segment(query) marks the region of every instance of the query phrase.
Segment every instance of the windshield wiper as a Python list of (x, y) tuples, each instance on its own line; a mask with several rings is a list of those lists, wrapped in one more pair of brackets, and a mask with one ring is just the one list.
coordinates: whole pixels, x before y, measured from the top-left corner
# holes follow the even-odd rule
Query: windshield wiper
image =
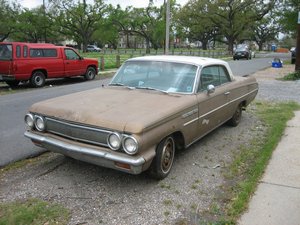
[(162, 92), (166, 94), (169, 94), (169, 92), (162, 90), (150, 87), (146, 87), (140, 86), (134, 88), (139, 89), (152, 90)]

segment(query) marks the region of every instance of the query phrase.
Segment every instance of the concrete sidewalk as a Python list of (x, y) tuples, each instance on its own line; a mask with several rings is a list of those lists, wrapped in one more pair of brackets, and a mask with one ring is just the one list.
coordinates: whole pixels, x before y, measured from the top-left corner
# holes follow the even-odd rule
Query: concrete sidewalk
[(253, 197), (250, 202), (248, 211), (239, 219), (238, 224), (243, 225), (300, 225), (300, 111), (297, 111), (294, 118), (288, 122), (284, 135), (273, 153), (272, 157)]

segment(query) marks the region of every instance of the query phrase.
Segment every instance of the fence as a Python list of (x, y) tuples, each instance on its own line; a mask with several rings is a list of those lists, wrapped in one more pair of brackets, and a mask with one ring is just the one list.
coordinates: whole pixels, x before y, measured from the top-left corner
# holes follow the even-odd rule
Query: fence
[[(146, 50), (144, 49), (137, 49), (139, 50), (131, 49), (120, 49), (116, 50), (110, 49), (105, 49), (107, 50), (102, 50), (100, 54), (101, 54), (100, 59), (99, 57), (99, 53), (96, 53), (92, 55), (89, 54), (88, 57), (92, 56), (93, 57), (97, 57), (99, 61), (99, 69), (102, 70), (113, 68), (119, 68), (122, 63), (128, 59), (131, 58), (139, 56), (150, 55), (162, 55), (164, 54), (163, 50), (151, 50), (149, 54), (148, 52), (146, 55)], [(223, 51), (213, 50), (198, 50), (194, 49), (188, 50), (174, 50), (174, 49), (169, 52), (169, 55), (178, 55), (195, 56), (204, 57), (217, 58), (221, 58), (228, 57), (229, 56), (227, 52)]]

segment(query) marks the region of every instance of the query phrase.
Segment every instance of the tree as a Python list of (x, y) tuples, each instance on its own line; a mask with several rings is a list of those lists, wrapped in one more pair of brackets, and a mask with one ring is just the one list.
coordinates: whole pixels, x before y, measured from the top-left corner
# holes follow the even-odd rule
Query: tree
[(5, 0), (0, 0), (0, 42), (4, 41), (6, 39), (12, 34), (15, 32), (16, 32), (16, 26), (18, 19), (20, 5), (15, 2), (13, 2), (10, 6), (9, 1)]
[(150, 51), (150, 42), (155, 49), (162, 47), (164, 41), (165, 33), (164, 8), (164, 7), (158, 8), (149, 4), (148, 8), (134, 8), (130, 13), (130, 30), (131, 34), (136, 34), (144, 38), (146, 42), (146, 52), (149, 53)]
[[(45, 16), (43, 12), (44, 12), (43, 7), (39, 7), (34, 9), (28, 10), (30, 9), (24, 9), (20, 14), (18, 18), (18, 22), (16, 25), (17, 33), (16, 31), (13, 35), (13, 39), (16, 41), (20, 41), (33, 42), (35, 43), (43, 41), (45, 38), (45, 31), (46, 27), (49, 31), (51, 30), (50, 28), (52, 25), (50, 18)], [(50, 36), (50, 32), (47, 34)], [(47, 27), (44, 26), (47, 25)]]
[(260, 20), (271, 10), (274, 5), (275, 0), (271, 0), (267, 2), (263, 0), (212, 0), (208, 6), (208, 11), (207, 15), (211, 20), (219, 29), (220, 33), (225, 37), (225, 39), (221, 38), (220, 40), (228, 45), (228, 51), (232, 53), (234, 44), (244, 32), (251, 28), (253, 23)]
[[(97, 30), (93, 33), (92, 37), (92, 41), (99, 43), (101, 43), (100, 46), (103, 46), (104, 44), (108, 44), (114, 48), (115, 49), (116, 49), (118, 45), (119, 33), (117, 28), (114, 24), (114, 20), (117, 18), (116, 15), (115, 11), (116, 11), (110, 4), (108, 8), (109, 16), (99, 21), (96, 26)], [(120, 9), (119, 5), (116, 9)]]
[(61, 28), (60, 32), (71, 39), (75, 40), (78, 43), (83, 45), (83, 51), (86, 51), (86, 48), (92, 38), (92, 36), (97, 29), (97, 24), (106, 16), (107, 12), (107, 5), (103, 4), (103, 0), (94, 0), (94, 4), (87, 4), (85, 0), (81, 3), (73, 0), (65, 0), (56, 3), (52, 11), (52, 18), (55, 19)]
[(287, 33), (289, 33), (295, 38), (297, 34), (297, 23), (298, 13), (300, 10), (300, 4), (299, 0), (285, 0), (278, 5), (278, 12), (280, 19), (280, 24), (282, 24), (283, 31)]
[(176, 15), (176, 22), (179, 26), (182, 33), (185, 33), (189, 40), (197, 41), (201, 41), (203, 50), (206, 50), (210, 41), (216, 36), (218, 28), (211, 20), (207, 15), (208, 13), (208, 5), (211, 1), (207, 0), (200, 1), (196, 0), (190, 0)]
[(274, 40), (281, 29), (279, 25), (278, 26), (278, 22), (273, 19), (274, 18), (271, 14), (261, 20), (254, 23), (252, 36), (253, 40), (257, 43), (259, 47), (259, 51), (261, 51), (263, 50), (263, 46), (266, 42)]

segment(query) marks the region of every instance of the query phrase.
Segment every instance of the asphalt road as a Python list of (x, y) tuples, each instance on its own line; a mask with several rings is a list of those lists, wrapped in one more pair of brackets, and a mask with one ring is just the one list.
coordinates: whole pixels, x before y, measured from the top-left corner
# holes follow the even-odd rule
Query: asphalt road
[[(54, 86), (50, 87), (51, 83), (47, 83), (50, 85), (44, 88), (31, 90), (8, 95), (0, 96), (0, 167), (4, 166), (12, 162), (39, 154), (44, 150), (33, 145), (30, 140), (24, 137), (23, 134), (26, 128), (23, 119), (28, 109), (33, 103), (47, 99), (59, 96), (86, 90), (99, 87), (100, 89), (102, 84), (106, 84), (109, 80), (96, 80), (98, 81), (80, 82), (70, 85)], [(229, 61), (230, 65), (234, 74), (239, 76), (248, 75), (265, 68), (270, 67), (273, 58), (278, 57), (282, 59), (291, 57), (287, 54), (276, 54), (260, 55), (251, 60), (247, 60)]]

